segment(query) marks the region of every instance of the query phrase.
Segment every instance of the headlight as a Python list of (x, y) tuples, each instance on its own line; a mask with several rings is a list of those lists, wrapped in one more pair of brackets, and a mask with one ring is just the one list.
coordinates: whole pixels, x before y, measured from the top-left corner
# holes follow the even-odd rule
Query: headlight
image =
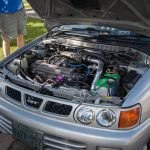
[(84, 107), (80, 109), (77, 113), (77, 118), (79, 121), (80, 122), (84, 124), (90, 124), (94, 121), (95, 115), (92, 109), (88, 107)]
[(109, 127), (113, 125), (114, 124), (116, 120), (116, 116), (114, 112), (112, 110), (108, 109), (103, 109), (105, 110), (102, 110), (98, 113), (97, 118), (97, 123), (101, 126), (105, 127)]

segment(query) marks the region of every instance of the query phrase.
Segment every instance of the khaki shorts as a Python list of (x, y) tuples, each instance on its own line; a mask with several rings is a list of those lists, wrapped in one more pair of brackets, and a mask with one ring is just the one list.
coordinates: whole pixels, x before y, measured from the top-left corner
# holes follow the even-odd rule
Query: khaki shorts
[(0, 31), (2, 35), (2, 38), (9, 38), (14, 39), (12, 38), (17, 38), (18, 35), (22, 35), (26, 34), (26, 13), (24, 8), (19, 11), (19, 12), (11, 14), (0, 14)]

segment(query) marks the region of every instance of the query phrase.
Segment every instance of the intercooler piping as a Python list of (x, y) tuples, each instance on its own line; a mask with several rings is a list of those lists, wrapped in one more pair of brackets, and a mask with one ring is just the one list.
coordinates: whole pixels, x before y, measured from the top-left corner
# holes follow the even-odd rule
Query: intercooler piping
[(97, 64), (96, 69), (96, 73), (93, 81), (91, 87), (91, 91), (97, 90), (96, 89), (96, 84), (99, 79), (100, 79), (102, 72), (103, 68), (103, 64), (100, 60), (93, 58), (87, 57), (89, 58), (86, 58), (87, 61), (91, 63)]

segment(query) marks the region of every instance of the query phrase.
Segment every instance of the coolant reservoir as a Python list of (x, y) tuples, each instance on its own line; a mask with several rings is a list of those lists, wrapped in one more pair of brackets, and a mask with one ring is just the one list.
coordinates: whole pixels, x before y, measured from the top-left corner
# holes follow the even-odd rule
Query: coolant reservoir
[(117, 73), (105, 73), (105, 74), (102, 79), (99, 80), (96, 84), (97, 89), (96, 91), (99, 95), (106, 96), (116, 96), (118, 92), (118, 90), (120, 79), (120, 75)]

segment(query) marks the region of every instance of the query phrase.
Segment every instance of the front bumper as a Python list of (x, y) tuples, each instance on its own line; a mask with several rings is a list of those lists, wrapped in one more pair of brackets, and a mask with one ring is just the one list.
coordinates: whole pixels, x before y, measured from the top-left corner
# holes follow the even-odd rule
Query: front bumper
[(28, 127), (44, 133), (44, 139), (48, 139), (49, 140), (44, 140), (43, 145), (45, 147), (49, 145), (55, 148), (67, 150), (73, 149), (82, 150), (97, 150), (99, 146), (100, 147), (117, 148), (123, 150), (133, 150), (133, 149), (137, 150), (142, 148), (144, 144), (148, 141), (148, 135), (144, 134), (149, 132), (150, 128), (150, 119), (149, 119), (134, 129), (122, 131), (120, 130), (96, 129), (91, 127), (87, 127), (80, 125), (71, 123), (67, 123), (67, 122), (54, 119), (37, 114), (33, 112), (27, 111), (1, 98), (0, 101), (0, 124), (1, 128), (2, 128), (9, 133), (12, 134), (12, 121), (18, 122), (19, 123)]

